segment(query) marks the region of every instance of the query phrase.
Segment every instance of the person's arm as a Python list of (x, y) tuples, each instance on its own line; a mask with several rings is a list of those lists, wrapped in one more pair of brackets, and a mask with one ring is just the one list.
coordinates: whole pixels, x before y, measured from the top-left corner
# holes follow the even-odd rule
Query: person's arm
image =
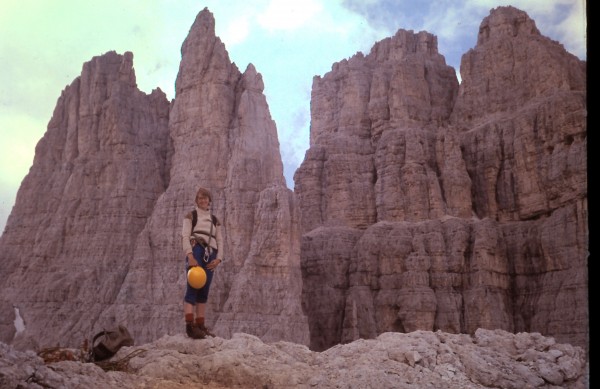
[(223, 259), (223, 243), (222, 232), (220, 224), (216, 224), (216, 229), (215, 236), (217, 244), (217, 258), (206, 265), (209, 270), (213, 270), (223, 262), (222, 257)]
[(219, 259), (222, 263), (224, 256), (224, 241), (222, 232), (222, 228), (220, 223), (218, 223), (216, 227), (216, 235), (218, 251), (217, 255), (217, 259)]

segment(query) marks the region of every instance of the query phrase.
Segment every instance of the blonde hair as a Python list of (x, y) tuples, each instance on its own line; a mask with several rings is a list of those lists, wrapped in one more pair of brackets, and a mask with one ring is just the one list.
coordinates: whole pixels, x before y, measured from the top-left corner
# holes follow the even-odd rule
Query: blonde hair
[(213, 202), (212, 201), (212, 196), (209, 190), (202, 187), (200, 187), (197, 192), (196, 195), (196, 201), (200, 195), (204, 195), (208, 197), (209, 201)]

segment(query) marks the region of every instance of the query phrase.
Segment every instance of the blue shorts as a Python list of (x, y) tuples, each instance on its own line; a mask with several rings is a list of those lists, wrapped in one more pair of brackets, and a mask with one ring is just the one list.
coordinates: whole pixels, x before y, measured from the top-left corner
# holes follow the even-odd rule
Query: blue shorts
[[(201, 244), (195, 244), (193, 247), (193, 255), (198, 263), (206, 272), (207, 279), (205, 285), (199, 289), (192, 288), (186, 281), (186, 290), (184, 298), (184, 302), (194, 305), (198, 303), (206, 303), (208, 298), (209, 291), (213, 276), (214, 270), (207, 269), (207, 264), (216, 259), (217, 254), (217, 250), (211, 250), (211, 253), (207, 262), (203, 261), (205, 249)], [(187, 280), (187, 271), (190, 269), (187, 256), (185, 260), (186, 278)]]

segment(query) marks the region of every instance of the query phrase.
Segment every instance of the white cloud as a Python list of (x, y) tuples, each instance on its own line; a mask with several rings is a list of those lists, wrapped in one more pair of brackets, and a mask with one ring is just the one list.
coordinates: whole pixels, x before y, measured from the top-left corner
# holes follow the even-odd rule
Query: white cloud
[(225, 41), (228, 48), (232, 48), (233, 46), (238, 45), (244, 42), (248, 37), (250, 33), (250, 23), (247, 16), (241, 15), (232, 19), (226, 26), (223, 33), (220, 37), (224, 43)]
[(317, 14), (322, 11), (323, 7), (319, 1), (315, 0), (289, 1), (285, 0), (271, 0), (265, 11), (258, 16), (258, 23), (264, 28), (270, 31), (281, 30), (293, 30), (301, 27), (307, 23)]
[(561, 23), (556, 26), (556, 30), (562, 39), (560, 40), (569, 51), (581, 58), (587, 58), (587, 19), (585, 4), (585, 0), (575, 1), (573, 10)]

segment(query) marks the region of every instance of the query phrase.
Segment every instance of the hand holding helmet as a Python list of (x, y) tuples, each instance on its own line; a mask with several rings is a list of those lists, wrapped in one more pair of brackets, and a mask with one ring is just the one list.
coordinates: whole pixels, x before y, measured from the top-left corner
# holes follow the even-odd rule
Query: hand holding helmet
[(190, 286), (196, 289), (200, 289), (205, 285), (207, 277), (205, 271), (202, 267), (198, 266), (192, 266), (188, 271), (187, 276), (187, 280)]

